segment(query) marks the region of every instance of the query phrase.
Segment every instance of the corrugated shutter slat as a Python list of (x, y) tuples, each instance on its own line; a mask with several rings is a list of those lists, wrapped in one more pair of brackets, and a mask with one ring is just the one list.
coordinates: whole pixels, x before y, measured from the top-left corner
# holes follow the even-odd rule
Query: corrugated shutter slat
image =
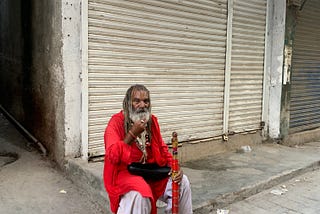
[(150, 90), (153, 107), (153, 111), (158, 117), (164, 138), (168, 141), (172, 131), (178, 131), (180, 141), (207, 138), (222, 134), (222, 120), (226, 34), (227, 6), (226, 0), (214, 1), (203, 0), (195, 1), (145, 0), (89, 0), (88, 52), (89, 104), (89, 156), (104, 154), (103, 133), (106, 125), (112, 114), (118, 112), (122, 106), (122, 102), (126, 89), (131, 85), (137, 83), (145, 84)]
[(320, 20), (320, 5), (318, 0), (308, 0), (304, 5), (304, 6), (298, 17), (296, 28), (296, 32), (293, 49), (292, 68), (292, 79), (290, 107), (290, 124), (289, 133), (294, 133), (320, 127), (320, 68), (320, 30), (319, 26)]
[(232, 30), (231, 70), (230, 91), (229, 124), (228, 131), (235, 133), (261, 129), (260, 125), (262, 113), (263, 81), (265, 41), (266, 11), (266, 1), (260, 1), (246, 0), (240, 1), (234, 0), (234, 4)]

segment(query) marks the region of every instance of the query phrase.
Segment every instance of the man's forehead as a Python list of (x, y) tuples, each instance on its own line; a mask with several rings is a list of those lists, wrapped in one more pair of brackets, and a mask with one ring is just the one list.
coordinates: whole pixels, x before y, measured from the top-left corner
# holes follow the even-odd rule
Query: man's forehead
[(147, 91), (141, 90), (134, 90), (133, 89), (132, 94), (133, 99), (135, 97), (139, 97), (143, 96), (144, 97), (149, 98), (148, 93)]

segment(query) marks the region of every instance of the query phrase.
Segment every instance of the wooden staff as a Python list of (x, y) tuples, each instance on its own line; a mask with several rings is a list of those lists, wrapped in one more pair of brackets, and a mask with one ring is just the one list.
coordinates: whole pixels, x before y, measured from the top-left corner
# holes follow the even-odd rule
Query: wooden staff
[[(175, 132), (173, 132), (171, 142), (172, 140), (172, 152), (173, 156), (172, 169), (172, 173), (171, 175), (173, 180), (179, 171), (178, 154), (178, 142), (177, 133)], [(172, 182), (172, 214), (178, 214), (179, 212), (179, 184), (175, 182)]]

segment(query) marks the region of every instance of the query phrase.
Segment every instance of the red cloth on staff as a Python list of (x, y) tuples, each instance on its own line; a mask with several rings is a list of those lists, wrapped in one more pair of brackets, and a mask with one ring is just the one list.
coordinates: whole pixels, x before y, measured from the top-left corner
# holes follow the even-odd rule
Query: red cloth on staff
[[(112, 212), (116, 213), (118, 208), (121, 196), (132, 190), (138, 191), (143, 197), (149, 197), (152, 205), (152, 214), (157, 214), (156, 202), (159, 197), (163, 194), (168, 180), (168, 178), (158, 181), (146, 181), (140, 176), (130, 174), (127, 169), (127, 165), (133, 162), (139, 162), (142, 156), (142, 153), (134, 142), (130, 146), (123, 141), (125, 136), (124, 123), (124, 116), (122, 111), (112, 116), (104, 133), (105, 149), (104, 178), (104, 184), (109, 196), (110, 201), (110, 205)], [(151, 139), (151, 143), (147, 150), (148, 155), (147, 159), (147, 163), (156, 163), (160, 166), (171, 166), (172, 162), (172, 156), (162, 138), (159, 125), (156, 117), (152, 114), (151, 118), (152, 122), (151, 131), (152, 135)]]

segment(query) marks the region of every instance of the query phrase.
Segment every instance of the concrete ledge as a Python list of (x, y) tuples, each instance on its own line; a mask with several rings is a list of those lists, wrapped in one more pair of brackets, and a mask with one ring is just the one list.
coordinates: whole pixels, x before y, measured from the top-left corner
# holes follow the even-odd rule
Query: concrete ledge
[(228, 135), (228, 141), (224, 141), (220, 138), (214, 140), (210, 140), (197, 142), (183, 143), (182, 146), (178, 148), (179, 161), (182, 163), (193, 160), (197, 160), (208, 156), (226, 152), (235, 151), (241, 147), (246, 145), (253, 146), (261, 144), (262, 140), (261, 134), (258, 130), (258, 132), (238, 134), (234, 135)]
[(102, 178), (103, 170), (102, 172), (103, 166), (102, 162), (93, 163), (89, 163), (81, 159), (70, 159), (65, 166), (65, 170), (68, 177), (78, 186), (86, 191), (91, 198), (95, 201), (105, 210), (104, 214), (111, 214), (109, 205), (109, 201), (107, 193), (106, 193)]
[(291, 146), (298, 145), (303, 145), (301, 144), (312, 142), (317, 140), (320, 139), (320, 130), (319, 128), (317, 129), (311, 130), (297, 133), (291, 134), (284, 139), (282, 143), (285, 145)]

